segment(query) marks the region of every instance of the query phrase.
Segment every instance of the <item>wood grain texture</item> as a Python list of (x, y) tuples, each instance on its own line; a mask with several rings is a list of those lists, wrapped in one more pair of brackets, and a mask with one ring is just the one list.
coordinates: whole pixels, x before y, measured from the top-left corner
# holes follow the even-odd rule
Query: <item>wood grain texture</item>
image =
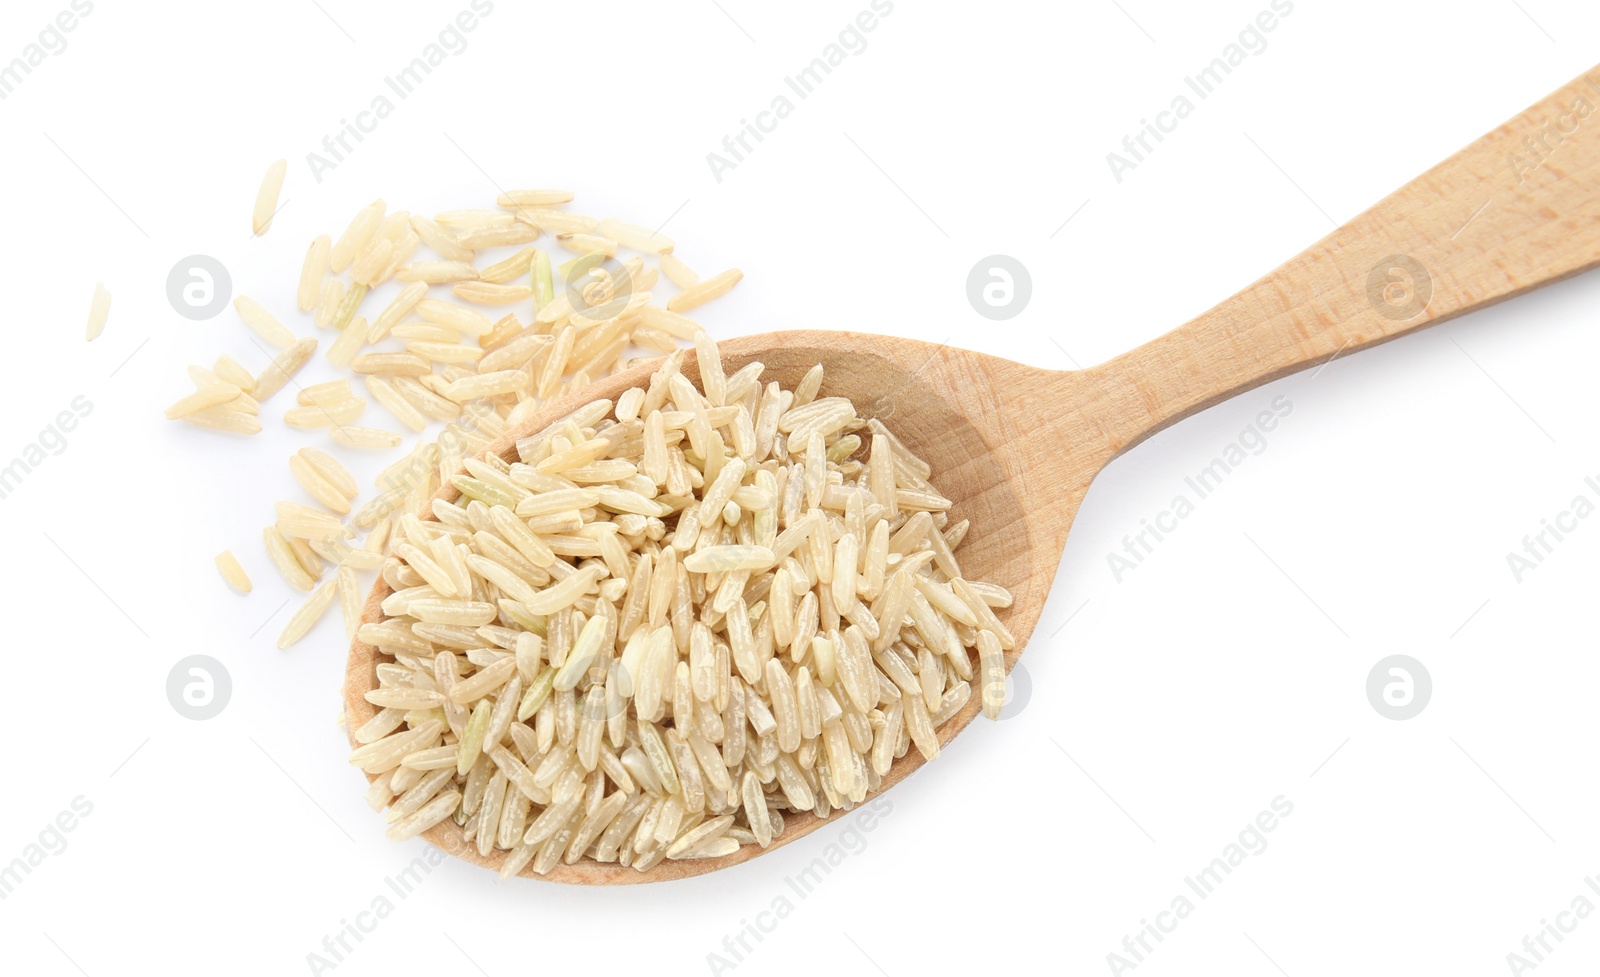
[[(1186, 325), (1091, 371), (1107, 390), (1118, 435), (1127, 446), (1196, 411), (1280, 377), (1487, 306), (1591, 268), (1600, 260), (1600, 70), (1598, 66), (1438, 165), (1231, 298)], [(1406, 273), (1407, 258), (1420, 276)]]
[[(1600, 264), (1600, 72), (1590, 72), (1433, 169), (1206, 314), (1128, 354), (1085, 371), (1043, 371), (991, 356), (905, 339), (853, 333), (798, 331), (749, 336), (719, 344), (728, 373), (755, 359), (766, 365), (765, 377), (791, 387), (816, 362), (826, 366), (825, 394), (851, 397), (863, 414), (881, 419), (933, 466), (935, 485), (955, 503), (951, 517), (973, 521), (958, 555), (965, 576), (1004, 585), (1016, 598), (1004, 620), (1019, 640), (1006, 665), (1013, 665), (1039, 620), (1074, 516), (1093, 478), (1114, 457), (1167, 425), (1272, 379), (1375, 345)], [(559, 866), (543, 879), (581, 884), (621, 884), (682, 878), (736, 865), (765, 852), (747, 845), (728, 858), (663, 863), (646, 873), (590, 861)], [(512, 460), (515, 442), (586, 403), (644, 383), (655, 364), (643, 364), (551, 405), (487, 450)], [(364, 700), (382, 656), (358, 640), (351, 649), (344, 688), (347, 729), (352, 732), (378, 710)], [(448, 819), (425, 835), (434, 845), (477, 864), (496, 869), (506, 853), (482, 858)], [(793, 815), (771, 850), (799, 840), (826, 822)], [(947, 745), (980, 711), (977, 696), (938, 733)], [(923, 764), (913, 749), (884, 778), (882, 790), (895, 785)], [(364, 621), (379, 620), (387, 586), (380, 580), (367, 604)], [(439, 497), (452, 501), (458, 493), (447, 485)], [(684, 372), (696, 377), (691, 353)]]

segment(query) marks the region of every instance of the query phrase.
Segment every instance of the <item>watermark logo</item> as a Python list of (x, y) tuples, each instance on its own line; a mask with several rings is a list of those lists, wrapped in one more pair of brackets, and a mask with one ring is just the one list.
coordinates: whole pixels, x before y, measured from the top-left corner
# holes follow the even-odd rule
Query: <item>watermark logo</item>
[[(1228, 77), (1251, 57), (1263, 53), (1269, 45), (1265, 34), (1272, 31), (1295, 9), (1291, 0), (1272, 0), (1270, 8), (1261, 10), (1213, 60), (1182, 80), (1186, 89), (1202, 102), (1211, 96)], [(1156, 113), (1154, 119), (1142, 118), (1135, 134), (1125, 136), (1118, 151), (1108, 152), (1106, 159), (1115, 182), (1120, 184), (1128, 173), (1146, 161), (1166, 137), (1176, 131), (1180, 123), (1195, 111), (1197, 103), (1181, 91), (1170, 99), (1167, 108)]]
[(863, 416), (875, 419), (886, 424), (897, 412), (897, 398), (886, 394), (879, 394), (867, 406)]
[(1002, 721), (1016, 717), (1024, 711), (1031, 699), (1032, 689), (1031, 677), (1024, 664), (1019, 660), (1008, 673), (1002, 686), (997, 688), (984, 687), (982, 706), (987, 707), (991, 704), (987, 697), (992, 693), (997, 693), (1000, 700), (1000, 711), (997, 718)]
[(784, 879), (784, 888), (752, 919), (741, 919), (739, 929), (725, 936), (720, 946), (706, 955), (706, 962), (713, 977), (735, 971), (768, 937), (847, 860), (864, 852), (868, 845), (867, 835), (893, 812), (893, 804), (888, 798), (880, 796), (840, 820), (846, 823), (809, 863)]
[(1423, 265), (1409, 255), (1395, 254), (1383, 258), (1370, 270), (1367, 280), (1367, 295), (1370, 303), (1379, 314), (1391, 320), (1404, 321), (1414, 318), (1425, 310), (1433, 294), (1432, 276)]
[(604, 664), (604, 679), (599, 678), (601, 669), (593, 665), (587, 671), (594, 682), (589, 689), (601, 688), (605, 694), (598, 696), (585, 694), (578, 698), (576, 705), (578, 718), (608, 723), (627, 714), (635, 693), (630, 673), (617, 658)]
[[(324, 936), (319, 947), (306, 954), (306, 962), (311, 975), (319, 975), (336, 969), (346, 962), (364, 940), (378, 929), (380, 923), (394, 913), (399, 904), (410, 898), (444, 860), (447, 852), (430, 844), (421, 856), (415, 858), (393, 875), (384, 877), (382, 889), (369, 899), (365, 908), (353, 914), (355, 919), (341, 917), (339, 930)], [(467, 846), (454, 847), (453, 843), (448, 854), (461, 855)]]
[(1025, 266), (1016, 258), (1000, 253), (982, 259), (973, 266), (966, 280), (967, 297), (974, 311), (988, 319), (999, 321), (1008, 320), (1020, 314), (1027, 306), (1031, 297), (1031, 277)]
[(1377, 662), (1369, 673), (1366, 683), (1366, 696), (1376, 712), (1385, 718), (1398, 721), (1413, 718), (1425, 709), (1431, 698), (1432, 686), (1431, 675), (1421, 662), (1409, 655), (1392, 655)]
[(1177, 494), (1168, 506), (1148, 518), (1141, 519), (1140, 531), (1123, 536), (1121, 551), (1113, 550), (1106, 554), (1107, 566), (1116, 582), (1120, 583), (1154, 553), (1156, 547), (1179, 528), (1181, 522), (1196, 512), (1199, 504), (1212, 495), (1247, 458), (1263, 454), (1270, 444), (1265, 434), (1275, 430), (1281, 420), (1292, 413), (1294, 405), (1285, 395), (1279, 395), (1270, 400), (1269, 409), (1260, 411), (1249, 425), (1208, 464), (1193, 475), (1185, 478), (1186, 491)]
[(6, 900), (48, 857), (61, 855), (68, 847), (67, 835), (78, 827), (81, 819), (89, 816), (94, 810), (93, 803), (80, 794), (38, 833), (35, 840), (26, 845), (18, 856), (7, 863), (0, 864), (0, 901)]
[(566, 265), (566, 295), (572, 311), (572, 319), (581, 326), (613, 320), (625, 310), (634, 293), (633, 280), (626, 266), (614, 258), (598, 253), (588, 253), (574, 259)]
[(186, 719), (201, 721), (213, 718), (223, 711), (231, 698), (231, 677), (225, 666), (217, 659), (204, 655), (191, 655), (177, 662), (169, 672), (166, 685), (168, 699), (175, 711)]
[(427, 78), (450, 58), (464, 53), (469, 44), (466, 35), (480, 27), (481, 18), (488, 17), (495, 10), (492, 0), (471, 0), (468, 9), (463, 9), (437, 33), (436, 39), (423, 47), (418, 55), (392, 75), (382, 78), (382, 89), (369, 100), (367, 107), (355, 113), (353, 121), (348, 117), (339, 119), (339, 128), (323, 138), (320, 152), (307, 152), (306, 163), (317, 184), (323, 182), (324, 174), (337, 168), (397, 107), (390, 94), (400, 101), (408, 99)]
[(23, 47), (21, 54), (8, 62), (0, 61), (0, 102), (9, 97), (35, 70), (43, 65), (48, 57), (61, 55), (69, 46), (65, 35), (78, 28), (81, 18), (88, 17), (94, 10), (94, 4), (88, 0), (72, 0), (68, 8), (61, 11), (37, 34), (36, 39)]
[(231, 277), (226, 267), (214, 257), (197, 254), (182, 259), (173, 266), (167, 280), (167, 292), (170, 304), (178, 314), (193, 321), (204, 321), (213, 318), (226, 308), (231, 298)]
[(49, 425), (41, 430), (34, 441), (24, 446), (19, 455), (0, 467), (0, 500), (12, 495), (24, 480), (50, 457), (62, 454), (69, 446), (67, 434), (75, 430), (81, 419), (93, 412), (94, 406), (85, 395), (79, 395), (70, 402), (69, 409), (60, 411)]
[(1539, 568), (1555, 549), (1582, 525), (1583, 521), (1597, 510), (1595, 499), (1600, 499), (1600, 479), (1590, 475), (1585, 481), (1586, 492), (1574, 496), (1568, 507), (1541, 521), (1539, 532), (1523, 536), (1521, 552), (1511, 551), (1506, 554), (1506, 561), (1515, 581), (1519, 584), (1523, 582), (1527, 574)]
[(869, 45), (865, 34), (879, 27), (880, 18), (889, 17), (895, 6), (890, 0), (872, 0), (868, 9), (864, 9), (836, 35), (835, 40), (825, 45), (818, 56), (792, 75), (785, 76), (782, 81), (784, 88), (771, 98), (767, 107), (756, 113), (754, 120), (740, 118), (738, 129), (723, 137), (720, 150), (707, 153), (706, 160), (714, 181), (720, 184), (728, 173), (744, 163), (757, 146), (794, 112), (796, 105), (790, 94), (800, 101), (809, 98), (827, 78), (851, 56), (863, 53)]
[(1225, 845), (1218, 856), (1184, 879), (1178, 892), (1169, 900), (1167, 908), (1154, 914), (1155, 919), (1141, 918), (1139, 929), (1123, 937), (1120, 948), (1107, 954), (1106, 961), (1113, 976), (1137, 969), (1171, 934), (1241, 866), (1250, 858), (1262, 854), (1268, 847), (1268, 835), (1279, 827), (1282, 820), (1294, 812), (1294, 804), (1281, 793), (1237, 833), (1234, 840)]
[[(1594, 105), (1586, 95), (1579, 94), (1567, 105), (1556, 103), (1557, 111), (1553, 118), (1545, 117), (1536, 132), (1523, 138), (1524, 153), (1508, 153), (1508, 164), (1517, 183), (1521, 185), (1534, 173), (1544, 166), (1555, 152), (1588, 121), (1595, 111)], [(1600, 77), (1586, 74), (1582, 80), (1594, 95), (1600, 96)]]
[[(1537, 969), (1539, 965), (1548, 962), (1547, 957), (1595, 911), (1595, 904), (1587, 894), (1581, 892), (1570, 900), (1568, 908), (1555, 914), (1555, 919), (1540, 919), (1540, 929), (1523, 937), (1520, 950), (1507, 953), (1506, 960), (1511, 974), (1518, 975)], [(1582, 881), (1593, 894), (1600, 897), (1600, 876), (1588, 876)]]

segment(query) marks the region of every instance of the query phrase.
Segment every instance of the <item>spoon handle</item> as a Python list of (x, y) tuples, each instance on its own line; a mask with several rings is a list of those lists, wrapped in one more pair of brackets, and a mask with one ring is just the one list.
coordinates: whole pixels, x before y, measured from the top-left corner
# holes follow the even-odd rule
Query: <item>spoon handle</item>
[(1381, 201), (1254, 284), (1185, 325), (1090, 371), (1119, 409), (1114, 448), (1122, 450), (1186, 416), (1272, 380), (1492, 304), (1600, 265), (1600, 68), (1594, 68)]

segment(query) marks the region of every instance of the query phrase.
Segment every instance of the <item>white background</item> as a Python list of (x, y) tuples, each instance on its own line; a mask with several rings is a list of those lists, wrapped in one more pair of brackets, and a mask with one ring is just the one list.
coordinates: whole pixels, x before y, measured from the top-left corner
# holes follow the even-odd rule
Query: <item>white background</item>
[[(232, 313), (191, 323), (167, 305), (165, 277), (182, 256), (210, 254), (286, 320), (304, 245), (377, 196), (412, 212), (491, 205), (496, 186), (569, 186), (580, 210), (661, 224), (702, 272), (742, 266), (746, 281), (702, 317), (719, 337), (796, 326), (917, 335), (1057, 369), (1103, 361), (1186, 321), (1592, 64), (1600, 11), (1575, 0), (1299, 0), (1255, 54), (1119, 185), (1104, 158), (1265, 8), (1266, 0), (896, 4), (856, 53), (720, 183), (705, 158), (853, 20), (867, 0), (828, 0), (776, 12), (754, 1), (532, 5), (501, 0), (448, 61), (319, 183), (305, 160), (468, 5), (460, 2), (100, 3), (0, 105), (8, 371), (0, 420), (0, 465), (21, 454), (78, 394), (95, 406), (67, 442), (3, 501), (9, 766), (0, 811), (0, 864), (18, 856), (80, 795), (93, 810), (0, 904), (4, 970), (20, 974), (313, 973), (307, 955), (387, 892), (396, 907), (333, 971), (338, 974), (714, 971), (706, 956), (785, 894), (795, 906), (732, 973), (910, 975), (1001, 965), (1021, 973), (1092, 974), (1279, 794), (1294, 807), (1254, 854), (1137, 966), (1137, 974), (1503, 974), (1523, 938), (1570, 905), (1600, 864), (1596, 829), (1594, 588), (1600, 520), (1588, 520), (1519, 584), (1505, 559), (1600, 474), (1593, 432), (1599, 279), (1590, 275), (1245, 395), (1165, 431), (1104, 471), (1083, 506), (1026, 664), (1032, 695), (1002, 723), (975, 723), (938, 762), (889, 795), (893, 810), (807, 899), (784, 882), (841, 836), (839, 825), (736, 870), (671, 885), (585, 890), (492, 876), (452, 860), (401, 901), (383, 883), (427, 848), (386, 842), (336, 724), (345, 639), (334, 615), (288, 653), (273, 644), (293, 605), (259, 548), (273, 499), (300, 498), (283, 458), (318, 437), (283, 430), (274, 401), (265, 435), (239, 441), (162, 421), (159, 409), (188, 390), (183, 366), (229, 352), (254, 370), (264, 360)], [(1115, 580), (1106, 556), (1159, 512), (1279, 394), (1293, 414), (1135, 570)], [(981, 319), (964, 297), (968, 270), (994, 252), (1018, 257), (1033, 273), (1032, 304), (1008, 323)], [(1413, 654), (1432, 672), (1433, 701), (1409, 722), (1380, 718), (1364, 694), (1368, 670), (1393, 653)], [(190, 653), (217, 657), (232, 675), (233, 700), (213, 721), (181, 719), (164, 694), (169, 668)], [(0, 12), (0, 64), (15, 58), (66, 3), (12, 0)], [(1537, 968), (1540, 976), (1589, 973), (1600, 961), (1600, 921), (1589, 916)], [(247, 220), (262, 171), (279, 156), (291, 160), (283, 210), (266, 238), (251, 240)], [(224, 588), (210, 560), (225, 545), (238, 553), (258, 585), (247, 599)], [(106, 335), (86, 347), (82, 324), (96, 280), (116, 296)]]

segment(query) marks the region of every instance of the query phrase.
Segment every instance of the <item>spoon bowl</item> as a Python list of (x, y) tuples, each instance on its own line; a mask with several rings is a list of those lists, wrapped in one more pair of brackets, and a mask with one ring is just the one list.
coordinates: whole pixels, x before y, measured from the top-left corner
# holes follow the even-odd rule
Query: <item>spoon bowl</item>
[[(1071, 375), (1033, 369), (1001, 359), (913, 340), (846, 332), (788, 331), (742, 337), (718, 344), (723, 364), (729, 374), (757, 359), (765, 366), (761, 377), (791, 390), (814, 365), (824, 365), (824, 395), (850, 397), (864, 416), (882, 421), (933, 469), (935, 485), (953, 502), (952, 520), (971, 519), (972, 527), (958, 552), (964, 575), (1004, 586), (1013, 594), (1013, 606), (1000, 613), (1018, 643), (1006, 656), (1008, 670), (1028, 640), (1044, 606), (1070, 519), (1083, 490), (1066, 506), (1063, 500), (1027, 495), (1031, 469), (1026, 456), (1046, 448), (1004, 411), (988, 409), (973, 417), (978, 392), (1002, 376), (1069, 385)], [(687, 877), (734, 865), (796, 840), (832, 820), (794, 815), (766, 850), (749, 844), (724, 858), (661, 862), (648, 871), (585, 860), (552, 869), (540, 879), (585, 884), (625, 884)], [(651, 362), (610, 377), (549, 405), (484, 450), (517, 461), (516, 443), (594, 399), (615, 399), (622, 391), (647, 384), (658, 363)], [(345, 679), (346, 727), (353, 731), (379, 711), (363, 695), (377, 686), (376, 669), (387, 657), (358, 639), (352, 646)], [(496, 851), (486, 858), (462, 839), (462, 829), (448, 819), (423, 834), (430, 842), (471, 862), (497, 870), (508, 852)], [(981, 709), (978, 695), (937, 730), (941, 746), (946, 745)], [(901, 781), (925, 761), (917, 750), (908, 750), (883, 778), (881, 790)], [(382, 620), (381, 602), (393, 591), (380, 577), (364, 609), (362, 623)], [(685, 358), (682, 373), (698, 383), (698, 370), (692, 350)], [(454, 502), (460, 493), (448, 484), (435, 497)]]
[[(1185, 325), (1109, 362), (1073, 372), (1046, 371), (987, 355), (912, 340), (850, 332), (792, 331), (742, 337), (719, 344), (722, 362), (730, 372), (754, 360), (764, 364), (763, 378), (791, 388), (818, 362), (825, 368), (824, 393), (850, 398), (864, 417), (879, 419), (932, 467), (932, 483), (954, 503), (951, 516), (972, 521), (958, 555), (964, 576), (1005, 586), (1015, 599), (1001, 618), (1018, 641), (1005, 658), (1008, 670), (1026, 645), (1043, 610), (1071, 524), (1094, 476), (1117, 455), (1172, 423), (1261, 384), (1497, 302), (1600, 265), (1600, 121), (1579, 121), (1571, 132), (1551, 128), (1551, 119), (1573, 119), (1577, 101), (1600, 99), (1600, 70), (1592, 70), (1415, 180), (1247, 288)], [(766, 850), (750, 844), (723, 858), (661, 862), (647, 871), (589, 861), (557, 866), (541, 879), (582, 884), (624, 884), (682, 878), (725, 868), (788, 845), (829, 820), (798, 816)], [(648, 362), (554, 402), (485, 450), (514, 460), (516, 443), (587, 403), (645, 384), (657, 365)], [(381, 653), (357, 639), (350, 652), (344, 690), (347, 729), (352, 732), (378, 711), (363, 696), (376, 686)], [(441, 849), (485, 867), (498, 868), (507, 852), (481, 857), (450, 818), (424, 834)], [(978, 696), (937, 731), (942, 746), (966, 727), (981, 708)], [(896, 785), (923, 763), (912, 749), (883, 776), (880, 791)], [(363, 623), (379, 620), (390, 587), (380, 578), (365, 608)], [(1549, 149), (1533, 166), (1511, 165), (1534, 135)], [(459, 492), (447, 484), (437, 497), (453, 502)], [(699, 380), (691, 352), (683, 372)]]

